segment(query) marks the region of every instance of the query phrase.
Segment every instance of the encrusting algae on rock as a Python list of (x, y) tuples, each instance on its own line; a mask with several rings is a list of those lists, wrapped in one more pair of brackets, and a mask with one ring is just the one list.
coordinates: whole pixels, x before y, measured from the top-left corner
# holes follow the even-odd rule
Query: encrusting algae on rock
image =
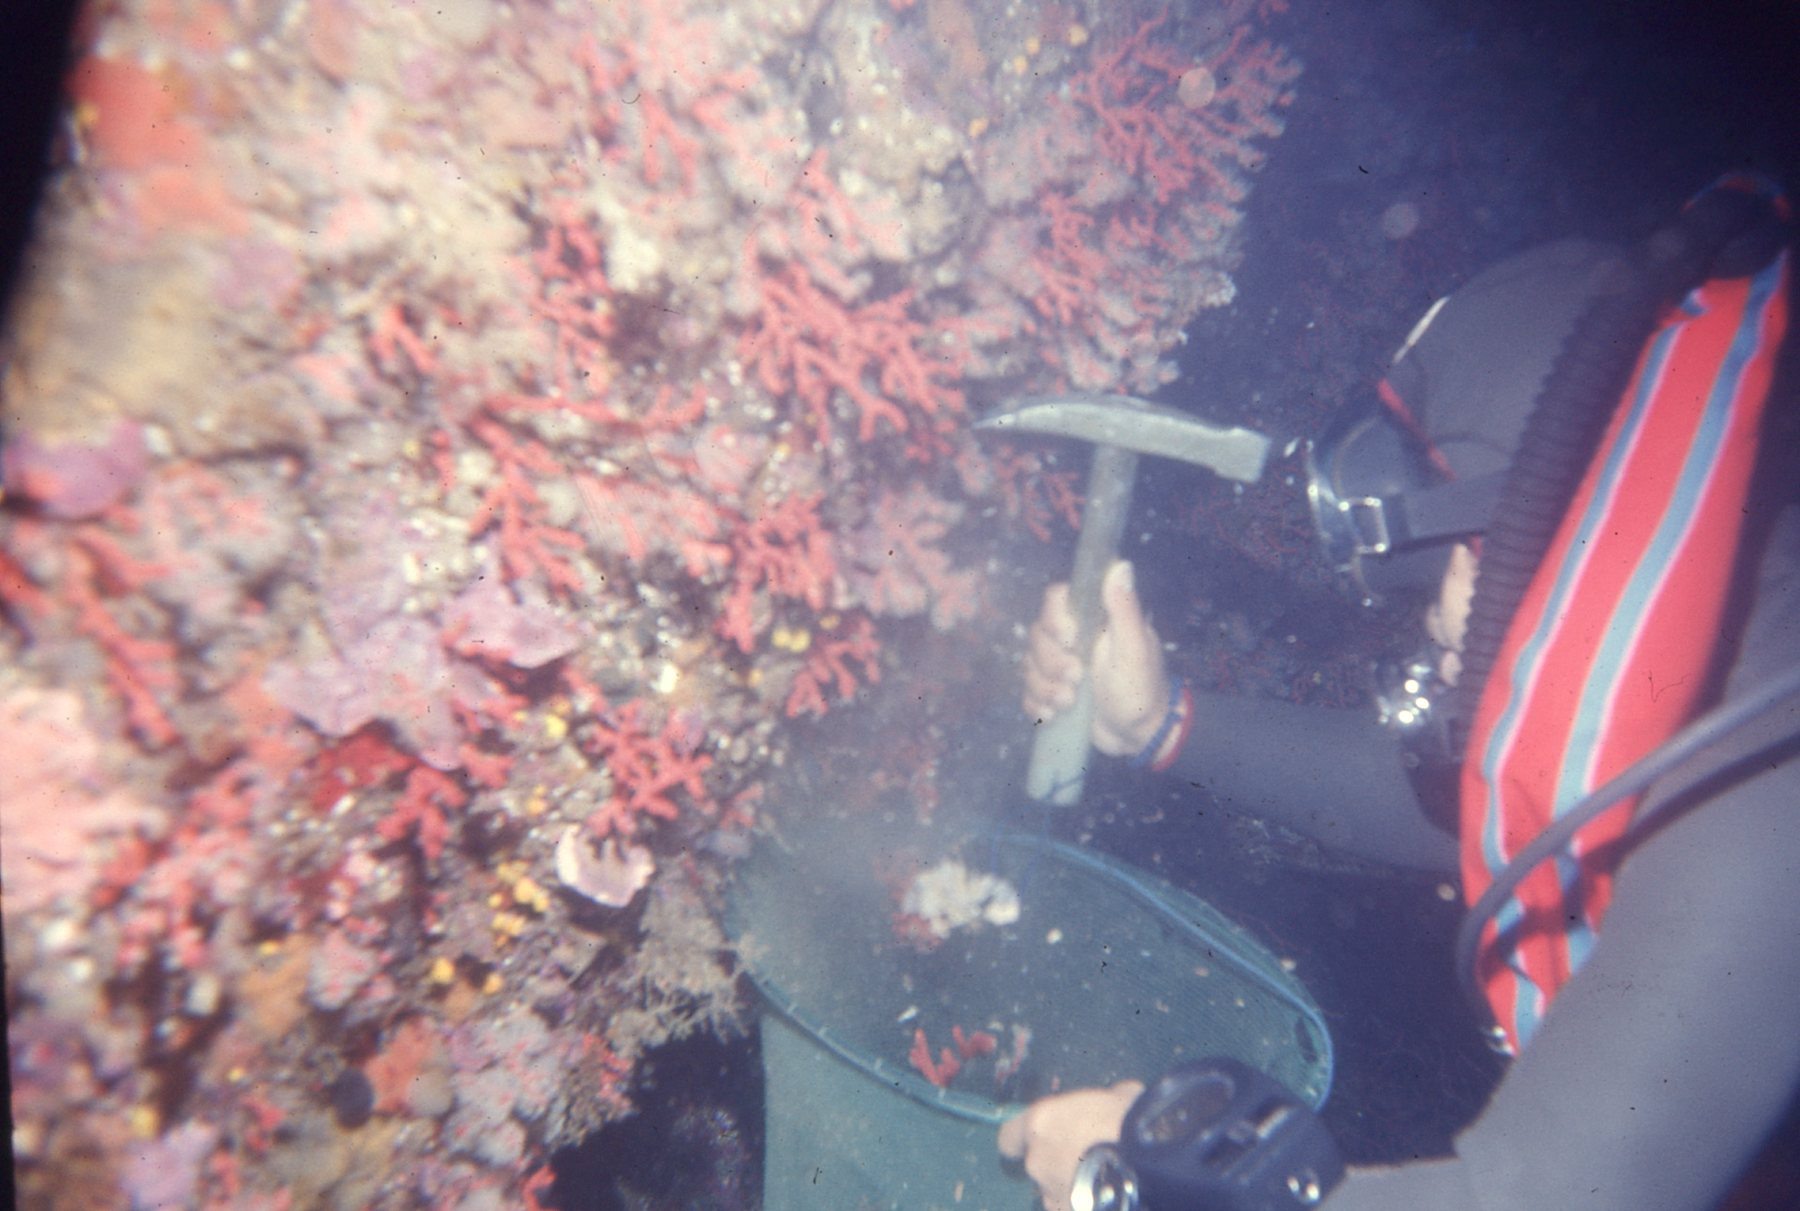
[[(12, 747), (4, 828), (9, 1021), (20, 1202), (40, 1206), (531, 1206), (547, 1188), (551, 1152), (631, 1113), (644, 1052), (694, 1030), (733, 1031), (741, 996), (709, 900), (759, 814), (761, 786), (808, 719), (912, 674), (895, 637), (992, 648), (988, 550), (1072, 515), (1068, 477), (1026, 450), (981, 451), (968, 417), (1021, 390), (1156, 388), (1184, 324), (1230, 280), (1239, 205), (1297, 72), (1245, 0), (1178, 15), (1083, 0), (1046, 17), (988, 0), (381, 6), (322, 0), (269, 13), (193, 0), (123, 0), (87, 14), (28, 282), (6, 328), (0, 538), (0, 713), (44, 742)], [(1203, 107), (1176, 95), (1203, 68), (1219, 83)]]

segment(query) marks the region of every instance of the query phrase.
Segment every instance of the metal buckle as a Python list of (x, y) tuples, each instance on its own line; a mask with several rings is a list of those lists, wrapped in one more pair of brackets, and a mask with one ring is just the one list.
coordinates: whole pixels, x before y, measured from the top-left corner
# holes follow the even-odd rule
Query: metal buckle
[(1391, 531), (1385, 513), (1385, 501), (1381, 497), (1364, 496), (1338, 501), (1338, 508), (1347, 520), (1351, 529), (1356, 552), (1360, 555), (1386, 555), (1393, 547)]

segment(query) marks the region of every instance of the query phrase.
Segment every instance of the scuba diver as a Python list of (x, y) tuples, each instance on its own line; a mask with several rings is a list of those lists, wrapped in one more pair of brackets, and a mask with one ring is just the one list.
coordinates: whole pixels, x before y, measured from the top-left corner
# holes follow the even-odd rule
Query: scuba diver
[[(1769, 408), (1789, 299), (1788, 204), (1761, 178), (1727, 177), (1691, 201), (1678, 220), (1629, 253), (1577, 240), (1555, 243), (1496, 266), (1432, 308), (1411, 333), (1368, 406), (1348, 413), (1307, 449), (1308, 491), (1327, 554), (1362, 600), (1424, 603), (1429, 646), (1377, 696), (1378, 711), (1346, 711), (1200, 694), (1171, 677), (1126, 563), (1115, 563), (1103, 584), (1104, 624), (1090, 654), (1077, 654), (1066, 586), (1052, 587), (1028, 639), (1025, 709), (1039, 719), (1066, 708), (1090, 668), (1095, 700), (1094, 747), (1203, 785), (1222, 809), (1276, 820), (1361, 857), (1460, 876), (1473, 913), (1468, 984), (1495, 1022), (1495, 1042), (1516, 1057), (1482, 1113), (1456, 1137), (1453, 1156), (1351, 1171), (1322, 1204), (1332, 1211), (1449, 1207), (1700, 1211), (1724, 1198), (1800, 1088), (1800, 761), (1800, 728), (1789, 692), (1800, 643), (1800, 499), (1792, 472), (1794, 410)], [(1000, 1128), (1000, 1152), (1021, 1163), (1050, 1210), (1103, 1204), (1075, 1185), (1084, 1154), (1117, 1139), (1145, 1086), (1134, 1081), (1043, 1098)], [(1693, 723), (1710, 705), (1764, 695), (1727, 730)], [(1520, 852), (1557, 821), (1580, 827), (1543, 862)], [(1433, 824), (1431, 797), (1449, 798), (1458, 839)], [(1700, 760), (1655, 762), (1684, 743)]]

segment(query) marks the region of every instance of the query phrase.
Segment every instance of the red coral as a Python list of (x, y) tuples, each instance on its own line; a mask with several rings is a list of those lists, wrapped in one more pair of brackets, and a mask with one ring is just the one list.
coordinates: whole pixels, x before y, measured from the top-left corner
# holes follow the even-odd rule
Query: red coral
[(548, 1193), (555, 1184), (556, 1170), (552, 1164), (546, 1163), (529, 1175), (521, 1186), (521, 1195), (526, 1211), (552, 1211), (558, 1204), (553, 1203), (547, 1207), (540, 1199), (538, 1195)]
[(467, 791), (452, 777), (428, 766), (416, 765), (408, 772), (406, 784), (391, 810), (377, 825), (377, 833), (387, 841), (398, 842), (414, 834), (421, 851), (428, 861), (436, 862), (450, 834), (450, 826), (444, 812), (460, 808), (468, 799)]
[(814, 612), (825, 609), (838, 568), (831, 540), (818, 515), (822, 494), (781, 498), (742, 523), (730, 538), (732, 579), (724, 595), (717, 624), (718, 633), (747, 653), (754, 649), (759, 635), (769, 624), (769, 598), (783, 598), (802, 603)]
[(922, 954), (929, 953), (941, 946), (945, 939), (925, 918), (915, 913), (897, 912), (891, 918), (891, 930), (896, 941)]
[(953, 427), (965, 410), (964, 396), (956, 384), (962, 372), (965, 347), (950, 329), (929, 325), (913, 317), (910, 290), (854, 308), (819, 287), (807, 269), (791, 264), (761, 280), (762, 305), (757, 324), (740, 340), (738, 354), (772, 395), (794, 398), (809, 414), (822, 445), (829, 445), (834, 427), (835, 394), (841, 393), (855, 409), (858, 441), (871, 442), (885, 427), (897, 433)]
[(595, 528), (598, 548), (621, 556), (634, 565), (641, 565), (656, 552), (672, 553), (689, 576), (703, 577), (730, 565), (733, 548), (723, 539), (730, 520), (726, 511), (714, 498), (702, 492), (640, 481), (625, 475), (604, 478), (577, 474), (575, 483)]
[(755, 234), (756, 247), (766, 258), (804, 265), (813, 280), (840, 300), (855, 300), (868, 289), (867, 274), (857, 271), (872, 256), (887, 260), (905, 260), (909, 254), (906, 230), (900, 216), (903, 203), (878, 191), (863, 190), (855, 200), (841, 188), (829, 165), (830, 150), (820, 146), (801, 169), (788, 193), (787, 205)]
[[(1290, 100), (1286, 88), (1299, 68), (1268, 42), (1250, 42), (1250, 27), (1240, 25), (1220, 48), (1198, 61), (1175, 47), (1150, 41), (1150, 34), (1167, 20), (1167, 14), (1148, 21), (1071, 84), (1071, 94), (1100, 120), (1100, 144), (1108, 160), (1151, 182), (1160, 206), (1204, 177), (1226, 203), (1240, 202), (1248, 187), (1234, 168), (1256, 168), (1263, 156), (1252, 140), (1278, 134), (1283, 126), (1273, 111)], [(1183, 79), (1196, 82), (1183, 97)]]
[(912, 1046), (908, 1056), (910, 1065), (933, 1085), (941, 1089), (946, 1088), (960, 1071), (963, 1064), (955, 1051), (948, 1047), (941, 1047), (938, 1058), (934, 1059), (924, 1031), (920, 1028), (915, 1030)]
[(545, 516), (545, 506), (534, 481), (539, 477), (566, 478), (567, 472), (557, 458), (536, 440), (519, 436), (491, 416), (475, 419), (470, 426), (471, 432), (490, 450), (498, 464), (494, 482), (488, 487), (469, 522), (471, 536), (496, 530), (501, 561), (508, 577), (517, 580), (539, 575), (552, 590), (574, 595), (582, 589), (582, 580), (569, 558), (585, 546), (579, 534), (550, 524)]
[(994, 1034), (986, 1030), (978, 1030), (967, 1032), (959, 1025), (953, 1025), (952, 1030), (953, 1038), (959, 1055), (964, 1061), (994, 1054), (997, 1050), (999, 1042)]
[(604, 1037), (590, 1032), (582, 1035), (579, 1063), (583, 1070), (582, 1077), (588, 1082), (586, 1087), (618, 1118), (631, 1112), (628, 1090), (633, 1068), (632, 1061), (619, 1055)]
[(1112, 270), (1103, 253), (1089, 241), (1088, 234), (1095, 221), (1093, 214), (1078, 208), (1065, 193), (1048, 189), (1038, 198), (1047, 221), (1048, 246), (1035, 250), (1031, 262), (1041, 287), (1030, 301), (1042, 316), (1065, 325), (1090, 326), (1097, 292)]
[(244, 1118), (241, 1129), (243, 1145), (255, 1154), (265, 1153), (277, 1138), (276, 1133), (286, 1119), (288, 1112), (255, 1089), (242, 1094), (238, 1104)]
[[(1198, 52), (1152, 36), (1170, 19), (1165, 13), (1104, 50), (1014, 136), (1007, 156), (977, 157), (975, 165), (989, 195), (1028, 205), (991, 226), (981, 257), (982, 265), (1011, 297), (984, 305), (986, 325), (970, 334), (987, 346), (1010, 348), (995, 332), (1041, 332), (1039, 354), (1077, 388), (1152, 390), (1176, 373), (1162, 356), (1194, 310), (1230, 299), (1228, 231), (1240, 218), (1236, 206), (1247, 193), (1247, 173), (1262, 161), (1261, 141), (1277, 133), (1298, 67), (1274, 45), (1256, 38), (1247, 23), (1214, 38)], [(1018, 312), (1024, 307), (1046, 322), (1041, 329)], [(988, 355), (1005, 368), (1004, 353)]]
[(590, 818), (589, 824), (599, 836), (635, 834), (647, 819), (675, 820), (683, 810), (675, 795), (679, 791), (695, 810), (711, 815), (717, 809), (704, 777), (712, 758), (695, 750), (688, 741), (688, 730), (669, 719), (660, 731), (653, 731), (644, 723), (644, 703), (636, 699), (595, 719), (586, 741), (604, 763), (612, 779), (612, 794)]
[(908, 1058), (912, 1067), (938, 1088), (946, 1088), (961, 1071), (965, 1062), (995, 1054), (998, 1049), (998, 1038), (987, 1030), (966, 1031), (959, 1025), (952, 1025), (953, 1047), (941, 1047), (935, 1060), (923, 1028), (916, 1028)]
[(225, 767), (191, 793), (173, 829), (166, 835), (129, 853), (118, 855), (107, 877), (129, 877), (129, 883), (120, 888), (116, 906), (121, 924), (117, 962), (121, 970), (134, 970), (159, 953), (166, 968), (197, 972), (212, 962), (211, 939), (227, 907), (241, 904), (255, 880), (258, 857), (251, 844), (251, 820), (256, 801), (269, 790), (259, 771), (243, 761)]
[(1016, 519), (1041, 541), (1048, 541), (1052, 535), (1052, 523), (1058, 521), (1071, 529), (1079, 527), (1082, 501), (1073, 470), (1051, 470), (1040, 452), (1002, 444), (991, 452), (988, 461), (1005, 516)]
[(588, 78), (595, 104), (594, 131), (605, 147), (608, 165), (631, 170), (651, 189), (661, 189), (665, 176), (674, 175), (677, 195), (694, 192), (700, 160), (711, 144), (730, 144), (726, 136), (703, 141), (701, 135), (728, 136), (731, 132), (726, 117), (735, 99), (757, 81), (757, 72), (746, 65), (727, 69), (717, 21), (695, 19), (669, 3), (638, 8), (638, 27), (629, 41), (603, 47), (590, 37), (577, 46), (577, 59)]
[(130, 728), (144, 744), (157, 749), (173, 743), (180, 736), (163, 703), (181, 684), (176, 668), (178, 652), (174, 643), (136, 633), (121, 622), (109, 600), (132, 594), (162, 572), (160, 566), (146, 564), (131, 557), (112, 536), (91, 525), (78, 530), (68, 551), (68, 565), (60, 592), (73, 608), (75, 627), (95, 643), (105, 656), (107, 679), (124, 706)]
[(380, 727), (366, 726), (323, 750), (313, 764), (307, 799), (314, 811), (328, 811), (347, 794), (385, 785), (390, 779), (416, 764), (416, 758), (394, 746)]
[(25, 615), (42, 617), (51, 613), (55, 607), (51, 597), (40, 589), (23, 567), (5, 549), (0, 549), (0, 605), (16, 624), (21, 623)]
[(610, 343), (614, 335), (613, 290), (606, 277), (599, 236), (572, 198), (553, 198), (544, 203), (548, 217), (543, 242), (531, 259), (533, 297), (529, 306), (533, 314), (550, 327), (554, 339), (553, 378), (562, 402), (591, 398), (603, 391), (611, 379)]
[(858, 679), (852, 664), (860, 665), (863, 680), (870, 683), (878, 682), (880, 674), (879, 648), (872, 620), (864, 615), (845, 622), (839, 621), (835, 627), (829, 627), (823, 622), (809, 649), (807, 660), (796, 677), (785, 706), (786, 715), (791, 718), (804, 714), (823, 715), (828, 708), (826, 690), (835, 685), (839, 699), (849, 700), (857, 689)]
[(378, 364), (390, 374), (401, 372), (408, 362), (413, 372), (421, 376), (428, 376), (435, 371), (437, 364), (436, 354), (421, 335), (402, 304), (394, 301), (377, 312), (370, 327), (369, 346)]

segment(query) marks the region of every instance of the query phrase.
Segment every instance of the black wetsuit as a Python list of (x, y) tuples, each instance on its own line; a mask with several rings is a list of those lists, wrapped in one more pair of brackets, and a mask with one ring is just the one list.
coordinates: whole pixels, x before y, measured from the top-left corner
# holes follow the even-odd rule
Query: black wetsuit
[[(1673, 812), (1624, 859), (1595, 952), (1557, 995), (1545, 1020), (1479, 1117), (1456, 1139), (1456, 1156), (1355, 1173), (1325, 1204), (1332, 1211), (1408, 1209), (1700, 1211), (1721, 1199), (1800, 1087), (1800, 740), (1800, 705), (1789, 703), (1732, 746), (1742, 760), (1707, 786), (1658, 786), (1639, 815), (1667, 802)], [(1457, 844), (1421, 810), (1395, 740), (1368, 714), (1202, 695), (1197, 700), (1195, 724), (1173, 772), (1208, 789), (1222, 808), (1281, 822), (1348, 853), (1454, 876)], [(1786, 477), (1747, 550), (1753, 602), (1732, 645), (1727, 698), (1800, 660), (1800, 511)], [(1786, 459), (1794, 440), (1786, 429), (1764, 452)], [(1491, 326), (1496, 343), (1519, 324), (1516, 313)]]

